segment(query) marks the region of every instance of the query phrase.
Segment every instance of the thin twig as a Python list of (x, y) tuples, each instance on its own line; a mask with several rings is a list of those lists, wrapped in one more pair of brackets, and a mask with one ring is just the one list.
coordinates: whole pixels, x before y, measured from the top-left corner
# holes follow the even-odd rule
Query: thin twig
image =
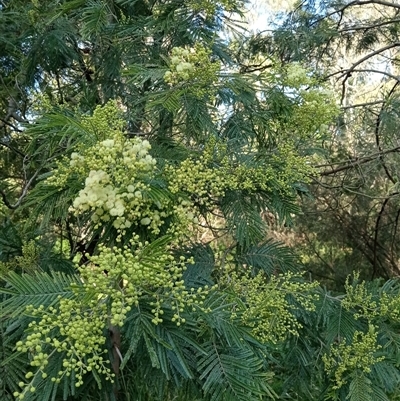
[(4, 191), (0, 189), (0, 194), (6, 207), (13, 210), (20, 206), (20, 205), (25, 197), (29, 188), (34, 180), (37, 176), (39, 172), (39, 170), (35, 172), (35, 173), (29, 180), (26, 184), (22, 191), (22, 192), (16, 203), (13, 205), (8, 201), (6, 195)]
[[(357, 158), (352, 160), (339, 162), (330, 164), (323, 164), (314, 166), (315, 168), (332, 167), (332, 169), (330, 170), (323, 171), (318, 174), (321, 176), (325, 176), (337, 173), (342, 171), (347, 170), (374, 160), (377, 158), (381, 158), (382, 156), (390, 153), (394, 153), (400, 151), (400, 146), (384, 151), (381, 151), (365, 157)], [(341, 166), (339, 167), (333, 168), (332, 165)]]

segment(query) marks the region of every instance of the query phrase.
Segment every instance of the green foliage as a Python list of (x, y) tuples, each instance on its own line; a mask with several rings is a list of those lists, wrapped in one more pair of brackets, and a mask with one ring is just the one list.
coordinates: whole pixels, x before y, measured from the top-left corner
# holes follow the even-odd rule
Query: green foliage
[[(382, 346), (376, 344), (377, 336), (376, 327), (370, 325), (367, 334), (356, 331), (354, 334), (351, 345), (346, 345), (345, 340), (336, 348), (331, 348), (330, 355), (323, 358), (326, 370), (328, 374), (334, 372), (335, 376), (335, 385), (332, 389), (339, 389), (342, 385), (346, 383), (346, 373), (353, 377), (355, 371), (355, 376), (350, 383), (350, 391), (349, 396), (353, 398), (353, 393), (357, 392), (360, 378), (362, 379), (363, 373), (371, 373), (371, 367), (385, 358), (383, 357), (374, 357)], [(358, 399), (358, 394), (355, 399)]]
[(269, 240), (256, 246), (251, 247), (242, 252), (240, 256), (240, 262), (247, 266), (251, 266), (254, 272), (258, 272), (261, 270), (269, 276), (273, 276), (277, 271), (282, 272), (297, 270), (298, 266), (297, 262), (293, 254), (288, 249), (282, 245)]
[[(243, 300), (242, 320), (245, 325), (252, 328), (252, 332), (254, 336), (263, 342), (274, 344), (285, 340), (286, 336), (290, 335), (297, 336), (302, 325), (294, 314), (295, 310), (300, 308), (307, 312), (313, 312), (315, 309), (314, 301), (318, 299), (318, 295), (313, 295), (311, 291), (317, 287), (319, 283), (306, 283), (296, 282), (290, 273), (280, 276), (273, 276), (268, 280), (265, 279), (265, 275), (261, 273), (255, 276), (244, 276), (240, 277), (233, 273), (229, 278), (234, 293), (239, 295)], [(288, 297), (292, 299), (289, 302)]]
[[(397, 281), (360, 283), (357, 276), (344, 282), (345, 295), (335, 294), (304, 278), (298, 258), (284, 242), (272, 239), (281, 225), (291, 226), (317, 170), (314, 166), (325, 152), (332, 122), (338, 115), (337, 101), (311, 60), (301, 60), (302, 53), (324, 54), (319, 46), (332, 34), (332, 17), (320, 22), (316, 10), (301, 4), (292, 15), (293, 26), (303, 30), (305, 22), (315, 24), (316, 40), (305, 34), (303, 46), (297, 46), (287, 21), (276, 32), (272, 54), (262, 55), (256, 46), (266, 49), (265, 43), (245, 43), (248, 35), (234, 20), (243, 13), (242, 1), (114, 1), (24, 2), (12, 0), (0, 4), (1, 48), (0, 123), (1, 228), (0, 233), (0, 398), (9, 401), (222, 400), (382, 400), (399, 398), (400, 288)], [(360, 49), (375, 43), (378, 37), (371, 34), (360, 45)], [(395, 126), (397, 119), (391, 114), (382, 130)], [(215, 32), (231, 29), (222, 40)]]

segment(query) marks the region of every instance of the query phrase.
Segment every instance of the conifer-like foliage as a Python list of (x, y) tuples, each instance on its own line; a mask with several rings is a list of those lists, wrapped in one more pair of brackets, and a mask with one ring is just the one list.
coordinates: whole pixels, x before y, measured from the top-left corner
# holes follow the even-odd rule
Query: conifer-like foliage
[(215, 401), (290, 400), (386, 400), (399, 398), (400, 287), (397, 281), (364, 283), (357, 273), (347, 279), (344, 295), (333, 294), (302, 274), (302, 267), (293, 251), (271, 237), (270, 228), (279, 224), (291, 225), (316, 171), (317, 150), (329, 136), (329, 127), (338, 115), (337, 100), (318, 73), (298, 62), (286, 63), (271, 54), (269, 67), (255, 68), (262, 55), (252, 50), (238, 21), (245, 7), (241, 1), (194, 0), (190, 1), (9, 1), (0, 2), (1, 133), (0, 142), (0, 225), (0, 399), (8, 401), (93, 400), (116, 401), (206, 400)]

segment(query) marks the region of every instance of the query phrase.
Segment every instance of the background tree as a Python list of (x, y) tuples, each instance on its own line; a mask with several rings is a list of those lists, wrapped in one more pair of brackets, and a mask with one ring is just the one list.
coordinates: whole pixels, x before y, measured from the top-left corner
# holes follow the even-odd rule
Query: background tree
[(351, 270), (358, 269), (365, 278), (398, 276), (398, 251), (396, 241), (399, 214), (397, 185), (398, 145), (397, 133), (398, 73), (398, 6), (393, 3), (375, 1), (349, 2), (302, 2), (286, 17), (272, 33), (260, 33), (252, 39), (253, 49), (278, 58), (284, 63), (299, 62), (312, 68), (328, 81), (340, 100), (342, 113), (330, 138), (326, 137), (315, 164), (319, 171), (314, 177), (313, 193), (314, 199), (303, 205), (304, 216), (298, 220), (299, 244), (308, 268), (330, 286), (342, 286)]

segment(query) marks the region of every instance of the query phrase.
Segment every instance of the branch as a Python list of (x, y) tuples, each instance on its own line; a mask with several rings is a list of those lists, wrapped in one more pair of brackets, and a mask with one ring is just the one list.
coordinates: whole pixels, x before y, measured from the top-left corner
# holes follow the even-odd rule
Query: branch
[[(117, 378), (119, 373), (121, 363), (123, 359), (122, 355), (120, 351), (121, 345), (121, 335), (120, 328), (115, 326), (109, 326), (109, 334), (111, 342), (113, 359), (111, 363), (113, 371)], [(115, 401), (118, 397), (118, 387), (114, 383), (114, 391)]]
[(394, 255), (393, 257), (394, 252), (394, 248), (395, 244), (397, 241), (397, 235), (396, 237), (397, 231), (400, 215), (400, 209), (397, 210), (394, 227), (392, 233), (392, 239), (390, 248), (390, 252), (392, 256), (392, 259), (394, 259)]
[(0, 141), (0, 145), (5, 147), (18, 154), (22, 157), (25, 158), (26, 155), (19, 150), (8, 144), (6, 142)]
[[(370, 278), (374, 279), (376, 275), (377, 271), (377, 262), (378, 254), (377, 256), (378, 235), (380, 222), (385, 209), (387, 204), (389, 201), (392, 195), (390, 195), (390, 196), (386, 198), (382, 204), (380, 211), (379, 211), (377, 219), (375, 223), (374, 233), (373, 244), (373, 268), (372, 277)], [(397, 193), (394, 194), (398, 194), (398, 191)]]
[(357, 6), (371, 4), (376, 4), (390, 7), (398, 9), (400, 9), (400, 4), (395, 3), (382, 0), (356, 0), (352, 2), (351, 2), (346, 5), (347, 7), (352, 6)]
[(5, 116), (5, 117), (0, 119), (1, 123), (0, 124), (0, 128), (2, 128), (6, 125), (8, 125), (15, 129), (13, 125), (8, 122), (8, 120), (12, 118), (17, 121), (23, 123), (27, 123), (28, 121), (23, 118), (16, 113), (17, 108), (18, 109), (16, 101), (12, 98), (10, 97), (8, 100), (8, 105), (7, 112)]
[(400, 81), (400, 77), (392, 74), (385, 71), (378, 70), (372, 69), (354, 69), (353, 72), (369, 72), (381, 74), (389, 77), (397, 81)]
[(370, 102), (360, 103), (348, 106), (341, 106), (341, 109), (345, 110), (348, 109), (359, 107), (361, 107), (377, 105), (385, 103), (384, 99), (379, 101)]
[[(400, 151), (400, 146), (384, 151), (377, 152), (371, 155), (360, 158), (357, 158), (352, 160), (335, 163), (337, 165), (342, 165), (342, 166), (330, 169), (332, 170), (323, 171), (318, 175), (322, 176), (326, 176), (350, 169), (365, 163), (375, 160), (376, 158), (380, 158), (384, 155), (391, 153), (394, 153)], [(313, 166), (316, 168), (320, 168), (325, 167), (332, 166), (332, 164), (324, 164), (320, 165)]]
[(240, 63), (239, 62), (240, 68), (240, 72), (243, 73), (249, 73), (259, 71), (264, 71), (264, 70), (272, 67), (272, 64), (264, 64), (264, 62), (260, 62), (262, 63), (256, 64), (247, 65)]
[(338, 13), (343, 13), (346, 9), (354, 6), (358, 6), (370, 4), (377, 4), (387, 6), (398, 9), (400, 9), (400, 4), (393, 3), (382, 0), (356, 0), (343, 5), (342, 7), (327, 14), (321, 18), (317, 19), (313, 24), (315, 24)]
[(39, 172), (39, 170), (35, 172), (35, 173), (29, 180), (24, 187), (20, 196), (17, 201), (14, 205), (10, 204), (6, 197), (6, 195), (4, 191), (0, 189), (0, 194), (6, 207), (10, 209), (15, 209), (20, 206), (23, 200), (26, 195), (29, 188), (32, 183), (37, 176)]
[(12, 118), (19, 122), (24, 123), (28, 123), (29, 121), (20, 116), (14, 111), (11, 115)]
[(400, 22), (400, 19), (392, 19), (384, 21), (383, 21), (369, 25), (354, 25), (343, 28), (337, 31), (337, 33), (341, 33), (350, 31), (367, 30), (377, 28), (385, 25), (389, 25), (395, 23)]
[(357, 67), (359, 65), (378, 54), (395, 47), (400, 46), (400, 42), (395, 42), (391, 44), (374, 51), (368, 54), (356, 62), (344, 73), (337, 79), (339, 79), (345, 76), (346, 76), (346, 80), (349, 76)]
[[(378, 240), (379, 226), (383, 216), (386, 207), (388, 203), (394, 196), (399, 195), (399, 192), (394, 192), (389, 194), (382, 204), (375, 224), (373, 244), (373, 255), (374, 259), (372, 280), (376, 277), (377, 269), (378, 254), (377, 249), (378, 245)], [(392, 246), (390, 254), (385, 253), (387, 254), (386, 259), (392, 264), (393, 270), (398, 270), (397, 264), (394, 260), (392, 254), (393, 256)], [(383, 266), (382, 264), (381, 262), (381, 266)]]
[[(347, 234), (352, 241), (354, 241), (355, 246), (352, 248), (357, 248), (366, 258), (372, 266), (374, 265), (373, 250), (373, 237), (370, 236), (366, 230), (359, 226), (351, 224), (351, 216), (349, 212), (342, 209), (341, 210), (345, 215), (333, 213), (333, 215), (336, 220), (341, 226), (343, 230), (346, 230)], [(389, 278), (390, 276), (383, 262), (378, 258), (376, 262), (379, 264), (382, 270), (385, 277)], [(380, 249), (384, 258), (386, 257), (385, 253), (385, 249), (377, 240), (376, 247)], [(328, 206), (331, 211), (334, 212), (334, 208), (330, 207), (328, 202)]]
[(6, 118), (0, 118), (0, 120), (2, 123), (1, 125), (0, 123), (0, 128), (2, 128), (6, 126), (6, 125), (12, 128), (14, 131), (19, 132), (23, 132), (22, 130), (16, 127), (8, 121), (7, 121), (10, 117), (11, 116), (6, 116)]
[(359, 65), (371, 58), (383, 52), (392, 48), (400, 46), (400, 42), (395, 42), (391, 44), (374, 51), (370, 53), (363, 57), (353, 64), (350, 68), (346, 70), (346, 72), (341, 75), (340, 75), (338, 79), (340, 79), (344, 77), (344, 79), (342, 83), (342, 94), (341, 101), (343, 101), (345, 94), (345, 85), (347, 80), (351, 75), (351, 74), (357, 67)]
[[(382, 118), (382, 115), (385, 109), (386, 103), (386, 102), (382, 104), (379, 114), (377, 118), (375, 129), (375, 139), (378, 150), (382, 152), (382, 148), (380, 144), (380, 130)], [(389, 171), (388, 167), (387, 167), (382, 154), (382, 156), (380, 156), (381, 163), (384, 169), (387, 176), (394, 185), (396, 181), (392, 176)], [(400, 82), (400, 81), (397, 81), (393, 86), (390, 91), (387, 97), (387, 99), (388, 99), (392, 96)]]

